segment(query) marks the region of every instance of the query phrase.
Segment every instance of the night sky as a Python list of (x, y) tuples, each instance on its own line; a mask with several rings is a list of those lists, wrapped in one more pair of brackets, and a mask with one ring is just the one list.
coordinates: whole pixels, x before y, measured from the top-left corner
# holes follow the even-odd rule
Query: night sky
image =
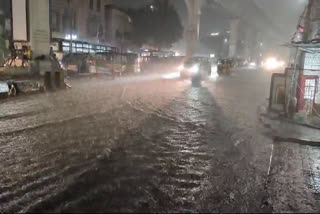
[(272, 20), (275, 25), (277, 25), (283, 29), (287, 35), (285, 36), (291, 37), (296, 29), (296, 28), (299, 18), (303, 11), (307, 3), (307, 0), (255, 0), (258, 6), (264, 10), (267, 15)]
[[(279, 26), (286, 33), (285, 37), (290, 37), (295, 30), (299, 17), (303, 10), (306, 4), (307, 0), (254, 0), (257, 4), (266, 14), (273, 22), (274, 24)], [(140, 7), (145, 4), (153, 0), (115, 0), (114, 3), (121, 7), (131, 7), (135, 8)], [(177, 8), (182, 20), (185, 20), (186, 12), (186, 7), (183, 0), (172, 0), (172, 2)], [(239, 0), (234, 0), (237, 1)]]

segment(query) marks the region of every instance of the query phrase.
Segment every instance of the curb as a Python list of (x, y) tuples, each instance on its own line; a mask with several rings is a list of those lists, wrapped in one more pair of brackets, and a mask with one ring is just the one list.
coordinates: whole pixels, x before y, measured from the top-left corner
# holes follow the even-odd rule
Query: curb
[(42, 91), (43, 87), (41, 83), (41, 81), (37, 80), (6, 80), (8, 81), (4, 81), (0, 82), (0, 98), (4, 98), (13, 97), (18, 95), (21, 94), (25, 95), (38, 93)]
[(320, 141), (313, 141), (305, 139), (291, 138), (284, 137), (278, 136), (274, 136), (273, 139), (274, 142), (286, 142), (298, 144), (303, 145), (313, 146), (316, 147), (320, 147)]
[[(258, 113), (260, 117), (264, 117), (272, 121), (278, 121), (285, 122), (293, 124), (298, 125), (309, 128), (313, 129), (320, 130), (320, 126), (315, 125), (308, 123), (300, 122), (296, 120), (289, 119), (285, 117), (284, 113), (276, 112), (277, 111), (268, 110), (267, 106), (264, 104), (265, 105), (261, 105), (258, 110)], [(264, 109), (262, 111), (262, 108), (266, 108)]]
[(301, 123), (293, 120), (287, 119), (283, 121), (285, 121), (286, 122), (302, 126), (309, 128), (316, 129), (316, 130), (320, 130), (320, 127), (319, 126), (311, 125), (313, 124)]
[[(319, 127), (309, 124), (303, 123), (293, 120), (288, 119), (286, 118), (278, 112), (278, 113), (266, 111), (261, 111), (263, 112), (259, 112), (259, 120), (262, 124), (268, 131), (265, 133), (267, 136), (272, 138), (274, 142), (283, 142), (281, 141), (304, 145), (315, 146), (320, 147), (320, 138), (316, 136), (320, 136), (318, 133), (320, 129)], [(299, 131), (297, 135), (296, 131)], [(295, 133), (289, 133), (293, 131)]]

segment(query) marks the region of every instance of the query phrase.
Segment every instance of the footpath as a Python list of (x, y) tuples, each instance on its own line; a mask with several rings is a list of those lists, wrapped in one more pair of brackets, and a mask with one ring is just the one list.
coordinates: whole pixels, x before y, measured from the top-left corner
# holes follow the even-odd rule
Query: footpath
[[(29, 68), (13, 67), (8, 68), (0, 67), (0, 98), (5, 98), (19, 95), (23, 95), (36, 93), (43, 92), (49, 90), (46, 86), (47, 84), (45, 75), (33, 74), (29, 70)], [(62, 72), (63, 77), (60, 78), (64, 79), (60, 81), (60, 84), (66, 84), (64, 85), (70, 88), (71, 87), (68, 83), (68, 79), (90, 78), (94, 78), (99, 77), (107, 79), (112, 80), (116, 78), (125, 81), (129, 78), (132, 80), (136, 78), (140, 78), (145, 73), (138, 73), (124, 74), (120, 76), (114, 77), (108, 74), (104, 73), (66, 73)], [(56, 81), (57, 76), (52, 76), (54, 77), (49, 77), (52, 81)], [(58, 88), (57, 87), (53, 87), (53, 91)]]
[(290, 142), (309, 145), (318, 146), (320, 147), (320, 118), (314, 118), (307, 120), (303, 119), (296, 115), (292, 120), (287, 118), (279, 112), (269, 112), (265, 106), (259, 108), (259, 118), (265, 127), (269, 130), (267, 134), (273, 137), (275, 141), (279, 141)]

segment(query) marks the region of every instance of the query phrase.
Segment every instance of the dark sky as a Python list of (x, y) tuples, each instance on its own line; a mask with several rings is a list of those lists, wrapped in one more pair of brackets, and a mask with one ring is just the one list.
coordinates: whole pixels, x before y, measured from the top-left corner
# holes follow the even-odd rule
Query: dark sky
[[(142, 6), (151, 2), (153, 1), (151, 0), (114, 0), (114, 4), (115, 4), (118, 6), (125, 8), (138, 8)], [(178, 12), (182, 15), (186, 14), (185, 13), (186, 7), (184, 1), (185, 0), (171, 0), (174, 5), (175, 5), (178, 10)]]
[[(298, 20), (308, 0), (252, 0), (260, 7), (265, 14), (273, 23), (273, 24), (278, 26), (278, 29), (281, 29), (282, 41), (279, 40), (277, 43), (282, 44), (288, 42), (291, 38), (295, 32)], [(118, 6), (125, 8), (137, 8), (151, 2), (153, 0), (114, 0), (113, 2)], [(212, 19), (212, 14), (208, 16), (208, 18), (204, 17), (204, 20), (210, 19), (207, 21), (203, 21), (202, 27), (201, 32), (214, 31), (217, 27), (217, 30), (222, 23), (215, 23)], [(187, 14), (187, 9), (184, 0), (171, 0), (174, 5), (177, 9), (184, 24), (186, 20)], [(180, 49), (184, 47), (184, 43), (182, 39), (177, 45), (176, 48)], [(206, 0), (198, 0), (204, 3)], [(214, 0), (217, 1), (224, 1), (222, 0)], [(236, 1), (242, 1), (240, 0), (233, 0)], [(213, 0), (207, 0), (209, 1), (215, 1)], [(207, 25), (210, 24), (215, 26)]]
[[(303, 10), (306, 4), (307, 0), (254, 0), (256, 3), (266, 14), (273, 22), (284, 30), (288, 36), (292, 34), (295, 30), (299, 17)], [(153, 0), (114, 0), (114, 3), (122, 7), (139, 7)], [(184, 0), (172, 0), (172, 2), (176, 7), (181, 16), (185, 16), (186, 14), (186, 8)], [(182, 17), (183, 20), (186, 17)], [(242, 1), (240, 0), (234, 0), (237, 1)], [(203, 1), (205, 0), (200, 0)]]
[(307, 0), (255, 0), (255, 1), (259, 7), (263, 9), (263, 10), (266, 14), (273, 22), (273, 23), (277, 25), (286, 32), (288, 37), (292, 35), (296, 28), (299, 18), (303, 11), (306, 4), (307, 4)]

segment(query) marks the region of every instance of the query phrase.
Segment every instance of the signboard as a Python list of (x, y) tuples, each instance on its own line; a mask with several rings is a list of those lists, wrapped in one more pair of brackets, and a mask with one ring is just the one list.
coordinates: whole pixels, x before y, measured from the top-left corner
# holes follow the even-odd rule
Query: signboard
[(28, 41), (27, 18), (27, 0), (12, 0), (12, 22), (13, 30), (12, 28), (13, 34), (13, 40), (16, 41)]

